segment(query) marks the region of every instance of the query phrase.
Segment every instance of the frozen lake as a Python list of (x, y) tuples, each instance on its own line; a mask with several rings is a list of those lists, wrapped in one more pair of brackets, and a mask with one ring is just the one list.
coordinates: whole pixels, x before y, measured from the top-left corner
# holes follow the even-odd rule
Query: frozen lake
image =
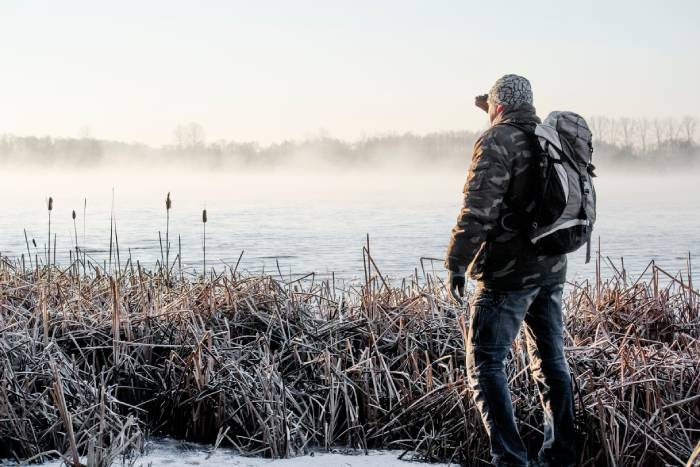
[[(148, 266), (161, 257), (158, 230), (166, 240), (165, 195), (170, 191), (173, 203), (170, 218), (171, 263), (178, 250), (178, 234), (181, 239), (183, 268), (202, 269), (202, 208), (209, 212), (206, 227), (207, 265), (220, 269), (226, 264), (233, 266), (244, 251), (239, 268), (252, 272), (277, 271), (277, 260), (284, 275), (314, 272), (348, 279), (361, 276), (363, 270), (361, 250), (369, 233), (373, 257), (384, 274), (397, 278), (412, 274), (422, 257), (442, 258), (459, 209), (465, 173), (430, 170), (423, 172), (397, 170), (318, 172), (293, 171), (217, 173), (207, 172), (146, 172), (103, 169), (99, 172), (5, 173), (0, 188), (0, 253), (15, 256), (28, 252), (23, 231), (26, 227), (31, 253), (43, 256), (48, 237), (46, 199), (53, 196), (52, 233), (57, 235), (57, 261), (65, 264), (76, 239), (97, 260), (108, 259), (110, 215), (113, 195), (122, 266), (129, 254)], [(597, 180), (599, 203), (595, 235), (601, 237), (602, 253), (616, 260), (624, 256), (629, 274), (640, 273), (651, 259), (672, 273), (685, 268), (689, 251), (694, 258), (700, 256), (700, 178), (698, 174), (657, 175), (601, 172)], [(583, 250), (570, 255), (569, 279), (592, 277), (595, 263), (585, 264)], [(71, 217), (72, 209), (78, 214), (75, 229)], [(610, 269), (605, 265), (603, 273), (610, 275)], [(441, 261), (433, 265), (441, 272)], [(694, 271), (696, 285), (700, 279)]]

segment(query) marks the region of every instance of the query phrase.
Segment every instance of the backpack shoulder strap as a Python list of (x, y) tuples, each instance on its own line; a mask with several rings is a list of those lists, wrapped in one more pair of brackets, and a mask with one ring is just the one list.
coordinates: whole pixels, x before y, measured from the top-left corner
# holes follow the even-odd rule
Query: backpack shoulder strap
[[(538, 137), (535, 133), (536, 125), (532, 126), (516, 121), (500, 122), (495, 126), (506, 125), (518, 129), (526, 135), (535, 154), (546, 152), (541, 146)], [(536, 215), (535, 211), (539, 210), (543, 203), (542, 194), (541, 189), (534, 198), (535, 206), (534, 212), (528, 213), (523, 211), (515, 213), (516, 222), (521, 226), (518, 229), (519, 233), (527, 236), (527, 234), (531, 228), (531, 223)], [(539, 166), (538, 157), (533, 157), (531, 164)]]
[(496, 125), (506, 125), (517, 129), (521, 131), (527, 135), (534, 149), (541, 151), (542, 149), (535, 131), (536, 126), (531, 128), (527, 125), (517, 121), (500, 122)]

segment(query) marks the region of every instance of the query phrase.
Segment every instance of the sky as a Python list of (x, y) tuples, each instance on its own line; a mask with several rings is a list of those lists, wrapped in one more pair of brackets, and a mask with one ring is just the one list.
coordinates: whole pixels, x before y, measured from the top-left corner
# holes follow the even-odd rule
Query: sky
[(267, 144), (322, 134), (349, 140), (389, 133), (477, 130), (488, 125), (485, 113), (473, 107), (473, 96), (487, 91), (497, 78), (509, 72), (530, 78), (539, 115), (555, 110), (573, 110), (585, 116), (676, 117), (700, 115), (700, 27), (700, 1), (497, 1), (310, 1), (158, 1), (0, 0), (0, 134), (92, 137), (157, 145), (173, 143), (174, 127), (184, 122), (198, 122), (204, 129), (207, 141), (226, 139)]

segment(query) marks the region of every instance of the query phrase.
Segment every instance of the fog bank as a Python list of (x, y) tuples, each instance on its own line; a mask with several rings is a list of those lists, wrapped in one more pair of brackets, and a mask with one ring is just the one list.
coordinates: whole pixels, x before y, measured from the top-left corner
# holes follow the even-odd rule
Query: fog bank
[[(407, 133), (376, 136), (356, 141), (345, 141), (327, 136), (321, 136), (300, 141), (289, 141), (263, 146), (255, 142), (220, 141), (206, 143), (202, 137), (176, 138), (175, 144), (158, 147), (143, 144), (101, 140), (87, 137), (78, 139), (6, 135), (0, 137), (0, 168), (9, 169), (50, 170), (120, 169), (157, 172), (186, 170), (209, 171), (275, 171), (279, 170), (324, 171), (358, 169), (407, 171), (463, 170), (469, 165), (473, 144), (480, 133), (469, 131), (439, 132), (422, 135)], [(658, 133), (653, 140), (625, 128), (624, 137), (593, 119), (600, 134), (594, 141), (594, 165), (605, 170), (622, 170), (685, 171), (700, 167), (700, 145), (694, 140), (692, 131)]]

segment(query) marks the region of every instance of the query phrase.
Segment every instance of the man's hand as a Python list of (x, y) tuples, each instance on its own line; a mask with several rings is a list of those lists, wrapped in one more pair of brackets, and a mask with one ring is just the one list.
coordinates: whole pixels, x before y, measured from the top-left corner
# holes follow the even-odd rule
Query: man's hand
[(448, 278), (448, 284), (450, 292), (452, 296), (460, 305), (463, 304), (462, 296), (464, 296), (464, 292), (466, 280), (465, 273), (461, 272), (449, 271)]
[(488, 94), (484, 94), (475, 97), (475, 106), (485, 111), (486, 112), (488, 112), (488, 104), (487, 100), (488, 98)]

